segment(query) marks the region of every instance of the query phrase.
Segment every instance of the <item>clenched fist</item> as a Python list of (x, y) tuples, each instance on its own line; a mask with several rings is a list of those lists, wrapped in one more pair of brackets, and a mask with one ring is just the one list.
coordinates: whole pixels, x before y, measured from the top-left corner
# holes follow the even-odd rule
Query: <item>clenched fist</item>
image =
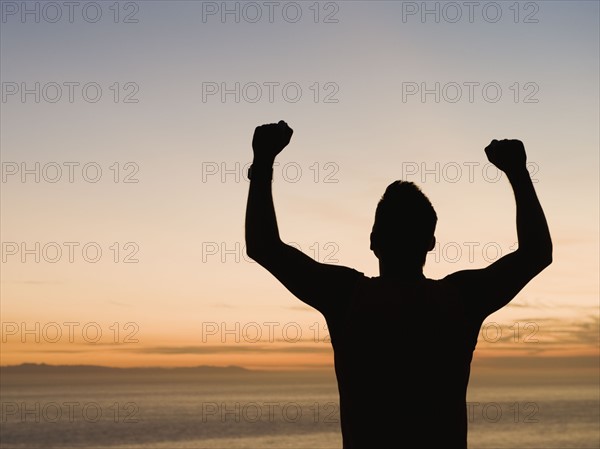
[(500, 141), (494, 140), (485, 148), (485, 152), (489, 161), (501, 170), (507, 174), (526, 167), (526, 155), (523, 143), (519, 140), (511, 140), (505, 139)]
[(255, 160), (264, 160), (272, 162), (279, 153), (287, 146), (291, 139), (293, 131), (284, 121), (280, 121), (277, 124), (273, 123), (260, 126), (255, 129), (252, 144)]

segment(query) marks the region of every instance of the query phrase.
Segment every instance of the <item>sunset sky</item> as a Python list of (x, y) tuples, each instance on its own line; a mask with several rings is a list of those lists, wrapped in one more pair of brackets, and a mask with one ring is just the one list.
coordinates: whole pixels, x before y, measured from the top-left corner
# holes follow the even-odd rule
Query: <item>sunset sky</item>
[[(554, 262), (504, 309), (489, 317), (477, 350), (477, 357), (555, 357), (559, 366), (566, 356), (598, 357), (599, 231), (599, 2), (559, 2), (483, 2), (471, 12), (465, 4), (426, 3), (433, 12), (422, 16), (421, 2), (282, 2), (271, 12), (267, 3), (227, 3), (230, 13), (222, 17), (222, 2), (123, 2), (117, 16), (111, 2), (101, 2), (101, 17), (93, 9), (70, 11), (59, 1), (60, 14), (35, 2), (3, 2), (0, 37), (2, 93), (1, 118), (1, 365), (34, 363), (127, 366), (237, 365), (263, 369), (312, 369), (332, 366), (333, 359), (322, 316), (298, 300), (244, 253), (244, 221), (252, 134), (255, 126), (284, 119), (294, 130), (293, 140), (276, 161), (273, 190), (281, 237), (322, 262), (348, 265), (370, 276), (378, 276), (377, 260), (368, 247), (376, 203), (389, 183), (403, 178), (418, 183), (433, 203), (439, 218), (436, 236), (440, 246), (427, 259), (424, 274), (436, 280), (455, 270), (484, 267), (516, 247), (515, 202), (507, 179), (487, 164), (483, 149), (494, 138), (520, 138), (526, 145), (529, 167), (554, 240)], [(22, 16), (22, 4), (40, 12)]]

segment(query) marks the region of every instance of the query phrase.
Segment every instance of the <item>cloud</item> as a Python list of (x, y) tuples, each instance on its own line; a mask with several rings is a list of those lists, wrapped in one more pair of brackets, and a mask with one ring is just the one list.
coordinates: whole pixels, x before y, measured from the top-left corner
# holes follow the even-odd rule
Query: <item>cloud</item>
[(172, 355), (193, 354), (199, 355), (214, 354), (260, 354), (283, 353), (304, 353), (308, 354), (323, 353), (331, 353), (332, 349), (329, 345), (315, 346), (302, 346), (280, 345), (267, 346), (256, 344), (223, 344), (221, 345), (201, 345), (179, 346), (158, 346), (142, 348), (132, 348), (125, 351), (146, 354), (155, 354)]
[(600, 341), (599, 316), (595, 314), (591, 314), (581, 319), (566, 319), (539, 317), (523, 318), (513, 322), (499, 323), (492, 321), (484, 323), (478, 339), (478, 349), (484, 348), (488, 350), (497, 349), (510, 349), (514, 351), (525, 351), (532, 354), (538, 354), (548, 351), (567, 351), (575, 349), (591, 349), (596, 350)]
[(113, 300), (108, 300), (107, 303), (113, 305), (115, 305), (121, 307), (131, 307), (131, 304), (120, 302)]
[(61, 281), (56, 281), (36, 280), (25, 280), (21, 281), (12, 281), (2, 282), (4, 283), (8, 283), (26, 285), (54, 285), (63, 284), (63, 282)]
[(219, 308), (223, 308), (230, 309), (237, 308), (232, 305), (227, 303), (220, 302), (218, 303), (214, 303), (210, 304), (210, 307)]
[(517, 308), (530, 308), (543, 309), (556, 308), (557, 306), (547, 301), (545, 301), (539, 298), (516, 298), (509, 303), (506, 307)]
[(305, 305), (295, 305), (291, 306), (286, 306), (285, 308), (292, 310), (307, 312), (317, 312), (315, 311), (317, 310), (312, 307)]

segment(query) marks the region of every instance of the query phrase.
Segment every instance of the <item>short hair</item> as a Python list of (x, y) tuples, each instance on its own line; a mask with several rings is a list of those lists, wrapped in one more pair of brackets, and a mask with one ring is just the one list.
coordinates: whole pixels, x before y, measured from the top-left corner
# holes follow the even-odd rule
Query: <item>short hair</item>
[(423, 266), (434, 235), (437, 219), (437, 215), (430, 201), (417, 185), (411, 182), (399, 180), (389, 184), (377, 205), (373, 230), (371, 236), (371, 246), (373, 250), (377, 249), (383, 258), (397, 257), (411, 263), (419, 262)]

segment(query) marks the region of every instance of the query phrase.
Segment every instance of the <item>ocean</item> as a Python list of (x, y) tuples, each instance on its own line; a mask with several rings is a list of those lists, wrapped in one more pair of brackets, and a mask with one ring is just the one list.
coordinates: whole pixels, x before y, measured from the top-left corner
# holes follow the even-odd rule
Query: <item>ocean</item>
[[(336, 383), (329, 379), (294, 377), (234, 380), (215, 376), (205, 381), (192, 381), (187, 378), (125, 379), (110, 381), (100, 378), (91, 381), (47, 382), (42, 378), (3, 383), (1, 393), (0, 448), (81, 448), (85, 447), (121, 449), (222, 448), (341, 448)], [(477, 386), (470, 387), (468, 399), (469, 448), (600, 448), (599, 385), (581, 385)], [(430, 419), (433, 427), (437, 418), (435, 404), (432, 403)], [(402, 430), (402, 423), (398, 421), (398, 432)]]

